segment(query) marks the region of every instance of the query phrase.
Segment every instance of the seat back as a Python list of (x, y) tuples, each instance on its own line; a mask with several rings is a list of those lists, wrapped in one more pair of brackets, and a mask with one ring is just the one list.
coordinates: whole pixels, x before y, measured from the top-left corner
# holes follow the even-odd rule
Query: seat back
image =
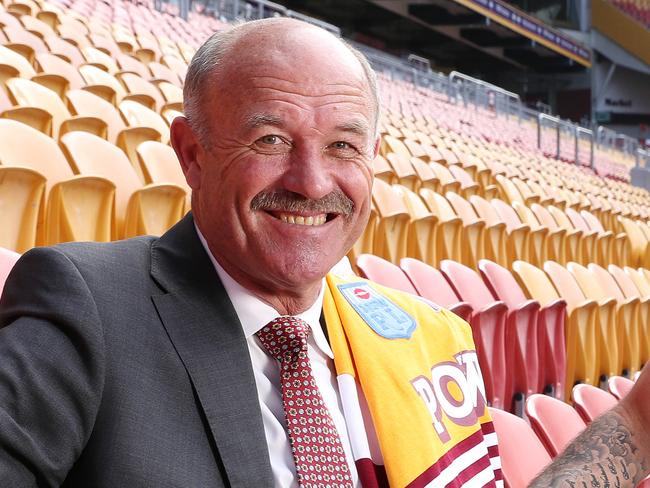
[(62, 122), (70, 117), (69, 111), (59, 96), (53, 91), (41, 85), (30, 80), (19, 78), (10, 78), (6, 83), (8, 90), (18, 105), (30, 106), (34, 106), (45, 110), (52, 115), (52, 121), (53, 125), (52, 130), (53, 137), (57, 139), (59, 128)]
[(594, 263), (590, 263), (587, 268), (593, 275), (600, 286), (605, 292), (607, 296), (614, 297), (619, 303), (624, 302), (626, 297), (614, 277), (605, 269), (599, 265)]
[(586, 425), (576, 410), (566, 403), (546, 395), (534, 394), (527, 399), (525, 409), (532, 428), (544, 446), (551, 457), (555, 457), (578, 435), (583, 431)]
[(458, 217), (450, 204), (444, 196), (438, 193), (428, 189), (421, 189), (419, 193), (431, 211), (442, 221), (446, 221), (454, 219), (458, 219)]
[(465, 224), (470, 224), (479, 220), (480, 219), (475, 210), (467, 200), (456, 193), (450, 191), (445, 194), (445, 196), (450, 203), (457, 215), (462, 219)]
[(137, 148), (137, 152), (143, 171), (146, 183), (172, 183), (180, 186), (189, 191), (189, 187), (187, 183), (180, 164), (174, 150), (169, 146), (156, 141), (144, 141)]
[(24, 166), (37, 171), (45, 177), (48, 191), (55, 184), (73, 177), (74, 173), (58, 145), (53, 139), (38, 131), (26, 125), (16, 121), (7, 119), (0, 119), (0, 162), (4, 165)]
[[(471, 195), (469, 200), (478, 215), (485, 221), (487, 225), (492, 226), (496, 225), (504, 221), (489, 201), (478, 195)], [(510, 228), (507, 222), (505, 222), (508, 228)]]
[(481, 259), (478, 264), (481, 275), (496, 299), (504, 301), (510, 309), (514, 309), (527, 300), (527, 299), (516, 280), (512, 275), (509, 270), (498, 264), (486, 259)]
[(470, 268), (460, 263), (450, 260), (443, 260), (440, 264), (440, 268), (454, 289), (457, 295), (464, 301), (468, 302), (476, 310), (483, 308), (487, 305), (495, 301), (490, 291), (476, 272)]
[(514, 274), (521, 286), (531, 298), (537, 300), (542, 306), (546, 306), (560, 298), (560, 296), (546, 273), (535, 266), (523, 261), (515, 261), (513, 264), (513, 270)]
[(519, 227), (522, 225), (522, 220), (513, 207), (502, 200), (498, 199), (492, 199), (489, 203), (503, 222), (505, 222), (508, 229), (511, 229)]
[(508, 486), (512, 488), (526, 488), (537, 474), (541, 472), (546, 465), (550, 463), (551, 459), (545, 448), (526, 421), (517, 416), (499, 409), (488, 407), (499, 442), (499, 452), (501, 460), (501, 466), (504, 478)]
[(529, 207), (541, 225), (550, 229), (556, 229), (560, 228), (554, 217), (547, 208), (538, 204), (534, 203)]
[(624, 269), (625, 272), (632, 280), (642, 296), (650, 296), (650, 282), (646, 279), (645, 275), (642, 270), (638, 270), (628, 266), (625, 266)]
[(587, 223), (582, 216), (582, 215), (572, 208), (568, 207), (565, 211), (566, 215), (571, 222), (574, 228), (581, 230), (585, 233), (589, 233), (594, 232)]
[(411, 258), (403, 258), (400, 262), (401, 269), (405, 272), (418, 294), (423, 297), (446, 308), (448, 308), (461, 301), (450, 284), (440, 271), (421, 261)]
[(573, 275), (586, 297), (597, 301), (606, 300), (611, 297), (596, 277), (594, 273), (580, 264), (571, 261), (567, 266), (568, 271)]
[(609, 392), (617, 399), (620, 400), (626, 396), (630, 392), (634, 385), (633, 381), (627, 378), (620, 376), (612, 376), (607, 380)]
[(409, 293), (417, 295), (418, 293), (402, 270), (397, 266), (379, 257), (369, 254), (362, 254), (357, 259), (356, 264), (364, 277), (386, 287), (394, 288)]
[(569, 309), (573, 309), (574, 308), (586, 300), (586, 296), (576, 281), (573, 275), (565, 268), (559, 264), (553, 261), (548, 261), (544, 263), (544, 270), (549, 276), (560, 296), (567, 301)]
[(69, 90), (66, 95), (69, 103), (72, 109), (77, 115), (98, 118), (106, 122), (108, 133), (108, 140), (112, 142), (116, 141), (118, 133), (124, 129), (125, 125), (118, 111), (112, 104), (100, 97), (84, 90)]
[(0, 296), (1, 296), (3, 288), (10, 271), (15, 263), (20, 257), (20, 254), (10, 250), (4, 248), (0, 248)]
[(79, 89), (86, 84), (78, 71), (72, 64), (53, 54), (49, 53), (41, 53), (36, 55), (36, 59), (40, 67), (42, 72), (50, 74), (56, 74), (65, 78), (68, 82), (71, 89)]
[(587, 424), (613, 407), (618, 403), (617, 399), (611, 394), (601, 389), (591, 385), (583, 384), (579, 384), (574, 386), (572, 394), (574, 407), (583, 420)]
[(123, 117), (131, 127), (138, 126), (150, 127), (159, 132), (161, 136), (161, 142), (166, 144), (169, 140), (169, 128), (164, 120), (159, 114), (139, 103), (131, 100), (125, 100), (119, 104), (119, 109)]
[(608, 269), (609, 273), (613, 276), (621, 290), (623, 294), (626, 298), (641, 297), (642, 295), (632, 279), (622, 268), (613, 264), (609, 264)]
[(594, 215), (590, 212), (586, 210), (581, 210), (580, 214), (588, 226), (592, 231), (597, 231), (600, 235), (606, 232), (600, 220)]
[(28, 60), (16, 52), (0, 44), (0, 64), (2, 64), (14, 67), (18, 72), (21, 77), (30, 78), (36, 74), (34, 69)]

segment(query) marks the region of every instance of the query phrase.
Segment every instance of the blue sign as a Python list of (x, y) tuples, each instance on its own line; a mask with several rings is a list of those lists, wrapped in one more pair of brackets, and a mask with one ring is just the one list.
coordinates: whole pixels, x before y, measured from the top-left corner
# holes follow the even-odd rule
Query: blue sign
[(338, 289), (363, 320), (380, 336), (390, 339), (406, 339), (410, 338), (417, 325), (413, 317), (387, 298), (376, 291), (367, 282), (357, 282), (338, 285)]

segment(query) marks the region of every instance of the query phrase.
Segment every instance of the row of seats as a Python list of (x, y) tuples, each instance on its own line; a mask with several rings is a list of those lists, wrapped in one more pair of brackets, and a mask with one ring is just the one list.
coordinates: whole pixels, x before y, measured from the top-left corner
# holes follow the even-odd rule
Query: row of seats
[[(588, 424), (613, 407), (629, 392), (633, 384), (631, 380), (620, 377), (613, 377), (608, 380), (608, 392), (590, 385), (578, 384), (572, 390), (573, 407), (556, 399), (543, 395), (534, 395), (527, 399), (525, 408), (527, 421), (510, 413), (494, 408), (489, 408), (499, 440), (499, 446), (503, 475), (509, 488), (524, 488), (576, 437), (585, 429)], [(644, 488), (650, 487), (650, 480), (645, 480), (637, 486)]]
[(0, 212), (3, 216), (0, 246), (22, 252), (34, 246), (74, 240), (108, 241), (114, 239), (143, 234), (160, 234), (180, 219), (187, 209), (188, 192), (174, 152), (169, 146), (153, 141), (142, 142), (137, 148), (141, 178), (123, 151), (107, 141), (88, 132), (74, 131), (63, 134), (59, 145), (54, 140), (24, 124), (11, 120), (0, 119)]
[(595, 264), (586, 267), (572, 262), (565, 267), (553, 261), (547, 261), (541, 269), (522, 261), (514, 261), (512, 271), (489, 260), (478, 261), (478, 272), (456, 261), (442, 260), (439, 270), (415, 259), (403, 258), (398, 266), (376, 256), (364, 254), (358, 257), (356, 264), (361, 275), (378, 283), (421, 296), (450, 310), (470, 322), (486, 383), (486, 390), (491, 405), (520, 413), (523, 399), (534, 393), (547, 392), (560, 399), (569, 397), (572, 386), (578, 382), (598, 385), (608, 377), (621, 374), (634, 375), (650, 357), (650, 271), (612, 266), (607, 270)]

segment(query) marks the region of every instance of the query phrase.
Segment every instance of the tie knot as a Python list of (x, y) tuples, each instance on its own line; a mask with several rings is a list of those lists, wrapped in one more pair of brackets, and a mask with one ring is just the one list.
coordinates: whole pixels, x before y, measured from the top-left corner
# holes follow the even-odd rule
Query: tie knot
[(260, 341), (269, 354), (277, 360), (281, 362), (296, 362), (300, 359), (306, 359), (307, 355), (307, 341), (310, 331), (310, 327), (306, 322), (299, 318), (288, 316), (282, 316), (273, 320), (256, 333)]

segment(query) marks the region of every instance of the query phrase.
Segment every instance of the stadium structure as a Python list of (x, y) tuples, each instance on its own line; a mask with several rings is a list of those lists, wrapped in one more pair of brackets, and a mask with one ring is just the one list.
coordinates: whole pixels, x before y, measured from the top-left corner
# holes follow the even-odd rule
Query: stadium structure
[[(343, 38), (363, 52), (377, 71), (381, 95), (381, 150), (374, 164), (373, 208), (367, 228), (348, 256), (357, 273), (380, 283), (420, 295), (453, 311), (471, 324), (486, 385), (497, 428), (517, 434), (502, 437), (503, 472), (511, 487), (525, 486), (544, 460), (557, 454), (556, 437), (585, 427), (567, 420), (579, 415), (588, 420), (592, 414), (583, 385), (606, 388), (619, 397), (650, 357), (650, 155), (646, 145), (650, 123), (650, 3), (646, 0), (516, 0), (287, 0), (281, 4), (260, 0), (155, 1), (49, 0), (0, 0), (0, 285), (19, 254), (37, 246), (69, 241), (109, 241), (144, 234), (161, 235), (190, 209), (189, 190), (169, 142), (169, 124), (182, 113), (182, 84), (192, 55), (209, 35), (238, 21), (286, 15), (315, 24)], [(518, 461), (522, 441), (531, 454), (530, 467)], [(530, 418), (515, 424), (501, 410)]]

